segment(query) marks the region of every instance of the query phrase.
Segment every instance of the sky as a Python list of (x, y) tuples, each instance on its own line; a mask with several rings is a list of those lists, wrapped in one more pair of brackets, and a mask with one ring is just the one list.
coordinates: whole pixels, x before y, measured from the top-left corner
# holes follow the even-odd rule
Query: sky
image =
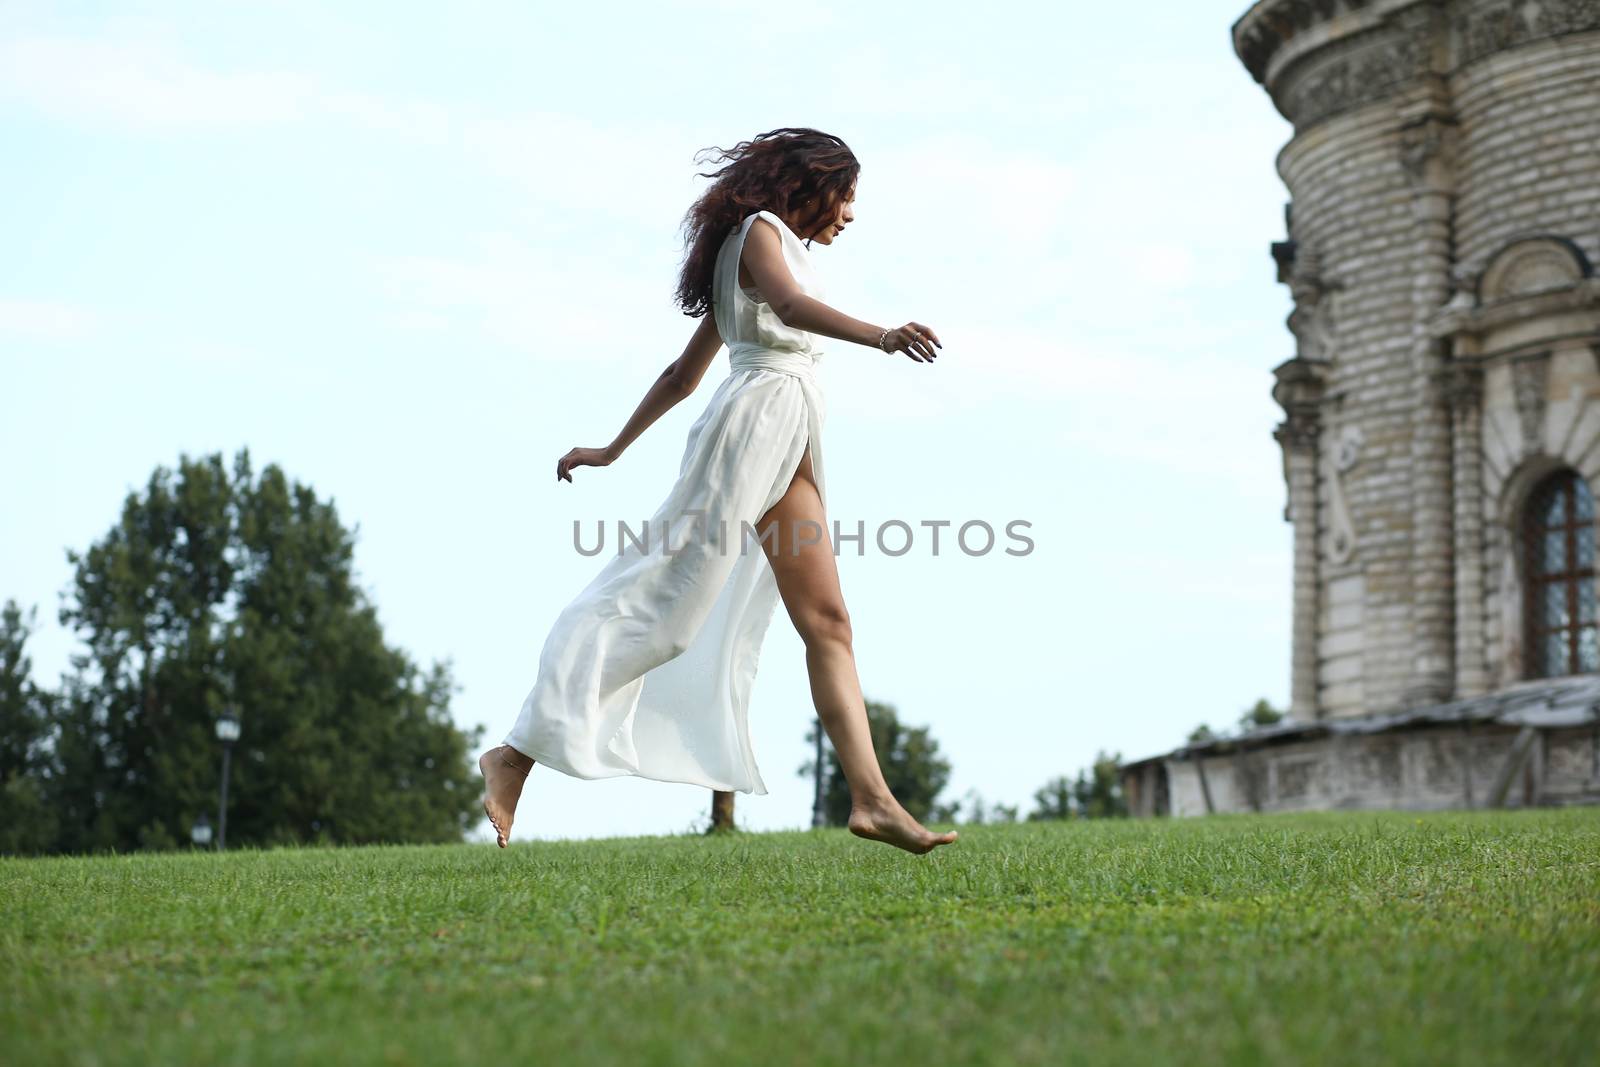
[[(0, 2), (0, 448), (0, 596), (37, 609), (34, 680), (54, 686), (82, 641), (56, 621), (72, 575), (66, 554), (101, 539), (158, 466), (241, 449), (312, 488), (356, 534), (355, 571), (391, 643), (421, 664), (448, 660), (458, 684), (452, 714), (491, 747), (515, 722), (554, 617), (602, 564), (573, 549), (572, 524), (647, 518), (675, 480), (687, 432), (729, 365), (721, 351), (696, 392), (659, 419), (612, 466), (553, 476), (567, 449), (608, 443), (697, 326), (673, 304), (686, 210), (707, 187), (705, 154), (780, 126), (812, 126), (843, 137), (861, 162), (854, 223), (834, 245), (810, 249), (831, 305), (868, 322), (928, 324), (945, 343), (933, 365), (821, 337), (830, 520), (870, 532), (863, 555), (847, 544), (837, 561), (864, 693), (930, 732), (954, 767), (945, 795), (1032, 808), (1034, 790), (1110, 751), (1130, 760), (1175, 748), (1197, 723), (1226, 727), (1260, 697), (1284, 708), (1289, 690), (1292, 556), (1270, 369), (1294, 353), (1269, 244), (1282, 238), (1286, 192), (1273, 161), (1292, 131), (1231, 52), (1230, 30), (1246, 0), (1163, 0), (1129, 15), (1117, 5), (814, 2), (799, 9), (711, 0), (642, 3), (38, 4)], [(810, 825), (807, 730), (813, 718), (802, 645), (780, 605), (763, 647), (750, 710), (752, 740), (768, 795), (737, 795), (738, 824), (754, 831)], [(688, 832), (707, 822), (707, 790), (628, 777), (583, 782), (542, 767), (529, 778), (512, 836), (549, 839)], [(920, 533), (904, 556), (877, 552), (870, 533), (897, 518)], [(949, 533), (975, 519), (997, 529), (996, 549), (967, 556)], [(1014, 519), (1034, 544), (1025, 556), (1004, 553)], [(927, 523), (949, 521), (935, 554)]]

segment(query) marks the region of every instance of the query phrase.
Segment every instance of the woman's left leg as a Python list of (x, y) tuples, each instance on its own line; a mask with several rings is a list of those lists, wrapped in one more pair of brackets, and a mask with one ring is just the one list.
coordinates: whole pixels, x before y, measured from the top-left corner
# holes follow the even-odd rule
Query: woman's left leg
[(503, 744), (480, 755), (479, 767), (485, 781), (484, 811), (496, 831), (498, 845), (502, 848), (507, 846), (515, 812), (526, 777), (534, 765), (534, 760), (508, 745)]

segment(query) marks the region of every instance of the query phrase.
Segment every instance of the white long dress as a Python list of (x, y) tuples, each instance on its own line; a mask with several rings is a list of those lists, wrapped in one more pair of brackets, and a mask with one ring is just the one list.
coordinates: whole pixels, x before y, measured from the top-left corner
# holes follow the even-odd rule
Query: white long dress
[[(744, 238), (758, 217), (777, 227), (788, 268), (802, 291), (821, 300), (823, 291), (804, 244), (775, 213), (764, 210), (748, 216), (726, 236), (714, 265), (712, 297), (716, 325), (729, 350), (730, 371), (690, 429), (678, 478), (639, 540), (624, 539), (621, 555), (608, 537), (609, 562), (559, 615), (542, 648), (537, 678), (505, 743), (547, 766), (584, 780), (625, 775), (765, 795), (748, 731), (749, 700), (763, 639), (779, 602), (775, 577), (758, 537), (758, 520), (787, 490), (809, 443), (815, 483), (826, 506), (821, 435), (826, 409), (816, 370), (821, 354), (814, 334), (785, 325), (766, 303), (748, 294), (737, 283)], [(824, 532), (800, 531), (829, 544)]]

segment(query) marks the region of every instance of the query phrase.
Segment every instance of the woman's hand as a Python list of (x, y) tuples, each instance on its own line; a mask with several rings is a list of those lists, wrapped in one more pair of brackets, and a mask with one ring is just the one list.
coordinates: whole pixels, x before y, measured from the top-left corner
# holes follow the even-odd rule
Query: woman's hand
[(581, 466), (592, 466), (603, 467), (609, 465), (615, 458), (608, 449), (575, 447), (558, 461), (557, 470), (557, 479), (571, 481), (570, 469)]
[(890, 330), (884, 339), (882, 347), (888, 352), (905, 351), (909, 358), (917, 361), (931, 362), (937, 357), (936, 346), (942, 349), (942, 344), (932, 330), (918, 322), (911, 322), (897, 329)]

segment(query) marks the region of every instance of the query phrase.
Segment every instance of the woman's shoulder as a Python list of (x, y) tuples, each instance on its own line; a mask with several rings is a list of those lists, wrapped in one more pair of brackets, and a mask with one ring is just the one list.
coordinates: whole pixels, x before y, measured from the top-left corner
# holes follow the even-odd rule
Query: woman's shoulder
[(767, 220), (778, 232), (780, 236), (786, 239), (799, 240), (783, 219), (775, 213), (766, 209), (761, 209), (746, 217), (745, 223), (747, 227), (753, 224), (754, 220), (759, 218)]

